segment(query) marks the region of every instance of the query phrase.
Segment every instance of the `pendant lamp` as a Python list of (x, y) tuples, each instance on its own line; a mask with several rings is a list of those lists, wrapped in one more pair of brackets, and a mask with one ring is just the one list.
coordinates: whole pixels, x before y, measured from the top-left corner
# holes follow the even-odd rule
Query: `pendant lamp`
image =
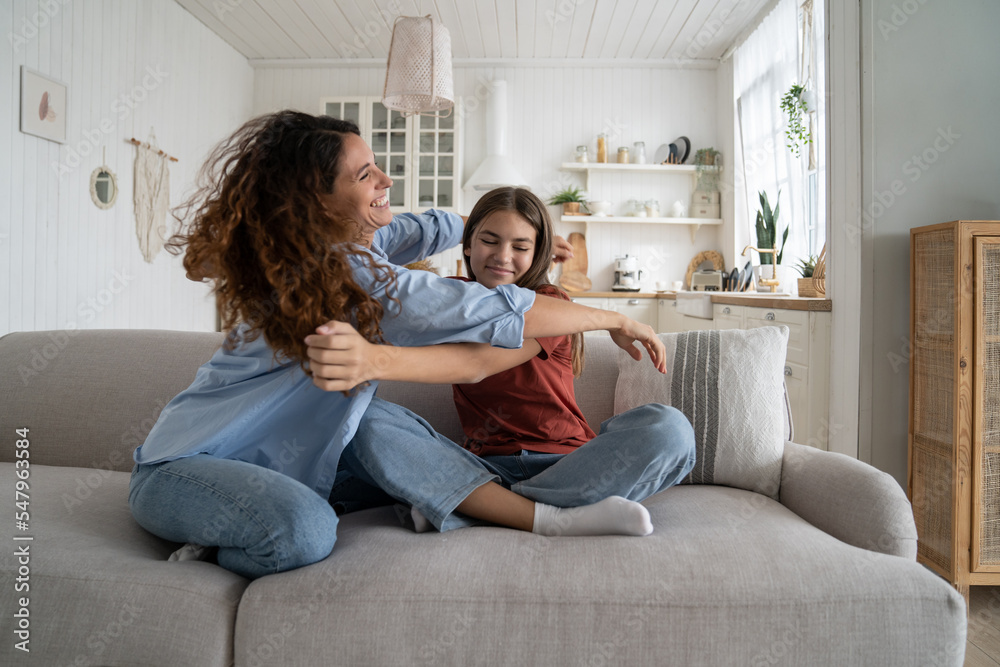
[(387, 71), (383, 95), (383, 103), (387, 108), (399, 111), (405, 116), (416, 114), (442, 116), (449, 116), (454, 106), (451, 45), (449, 31), (429, 15), (424, 17), (398, 17), (394, 23), (387, 66)]

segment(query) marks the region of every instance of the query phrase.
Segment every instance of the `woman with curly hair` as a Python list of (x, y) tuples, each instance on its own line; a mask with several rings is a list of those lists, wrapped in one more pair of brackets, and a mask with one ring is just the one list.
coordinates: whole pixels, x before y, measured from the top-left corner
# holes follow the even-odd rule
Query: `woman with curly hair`
[[(605, 328), (637, 358), (634, 341), (641, 342), (662, 371), (664, 350), (651, 329), (618, 314), (542, 297), (512, 285), (492, 290), (401, 267), (461, 242), (462, 218), (439, 211), (393, 216), (387, 203), (391, 180), (380, 170), (354, 123), (287, 110), (252, 119), (214, 150), (202, 172), (200, 190), (175, 214), (183, 227), (168, 243), (175, 255), (182, 250), (189, 279), (212, 282), (228, 333), (225, 343), (198, 371), (192, 385), (167, 404), (143, 445), (136, 450), (129, 500), (134, 518), (147, 530), (167, 540), (216, 547), (219, 565), (250, 578), (303, 566), (326, 558), (335, 544), (337, 517), (329, 502), (341, 456), (368, 410), (378, 405), (380, 419), (398, 420), (403, 431), (423, 429), (422, 419), (374, 397), (375, 383), (344, 393), (323, 392), (309, 378), (306, 337), (327, 321), (351, 323), (367, 341), (407, 346), (470, 342), (517, 349), (525, 339)], [(501, 507), (522, 500), (461, 457), (470, 454), (455, 445), (435, 453), (426, 470), (413, 470), (412, 485), (425, 491), (415, 504), (424, 515), (443, 524), (457, 512), (476, 518), (479, 506)], [(451, 473), (428, 479), (446, 464)]]

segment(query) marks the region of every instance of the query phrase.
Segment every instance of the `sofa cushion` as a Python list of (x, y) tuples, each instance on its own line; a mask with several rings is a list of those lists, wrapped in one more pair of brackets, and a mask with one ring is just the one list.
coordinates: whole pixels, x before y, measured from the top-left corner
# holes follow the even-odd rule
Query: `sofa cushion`
[[(32, 658), (27, 664), (52, 665), (231, 665), (233, 630), (238, 602), (248, 581), (215, 565), (202, 562), (167, 563), (166, 558), (178, 546), (147, 533), (132, 518), (127, 502), (129, 474), (100, 470), (34, 465), (30, 467), (29, 530), (19, 534), (35, 538), (29, 542), (10, 542), (0, 557), (0, 586), (4, 592), (0, 610), (0, 632), (6, 640), (0, 648), (0, 664), (22, 664), (22, 658)], [(29, 598), (30, 656), (14, 648), (15, 600), (23, 595)], [(28, 545), (28, 590), (13, 594), (20, 566), (13, 552), (16, 546)], [(0, 497), (14, 499), (14, 465), (0, 462)]]
[(783, 368), (788, 337), (788, 327), (765, 327), (746, 330), (697, 331), (659, 335), (666, 348), (667, 373), (662, 375), (649, 363), (637, 364), (624, 352), (619, 354), (619, 373), (615, 397), (615, 414), (655, 401), (675, 407), (686, 415), (694, 427), (697, 455), (696, 465), (683, 483), (721, 484), (758, 492), (773, 498), (778, 498), (784, 442), (785, 413)]
[[(102, 330), (11, 333), (0, 340), (0, 420), (0, 432), (9, 433), (18, 428), (28, 427), (33, 445), (32, 462), (48, 465), (90, 467), (104, 470), (132, 471), (132, 453), (145, 439), (166, 403), (192, 382), (199, 366), (209, 359), (222, 342), (223, 334), (165, 331)], [(13, 448), (0, 448), (0, 461), (13, 461)]]
[[(503, 528), (483, 527), (418, 534), (401, 524), (393, 508), (380, 508), (343, 516), (334, 553), (321, 563), (253, 581), (245, 592), (237, 614), (235, 664), (538, 665), (537, 655), (561, 665), (723, 665), (744, 664), (831, 665), (912, 665), (916, 655), (929, 664), (961, 664), (965, 617), (962, 598), (926, 569), (898, 557), (868, 552), (836, 540), (763, 495), (733, 488), (691, 485), (675, 487), (646, 500), (656, 530), (649, 537), (545, 537)], [(959, 656), (940, 654), (951, 645)]]

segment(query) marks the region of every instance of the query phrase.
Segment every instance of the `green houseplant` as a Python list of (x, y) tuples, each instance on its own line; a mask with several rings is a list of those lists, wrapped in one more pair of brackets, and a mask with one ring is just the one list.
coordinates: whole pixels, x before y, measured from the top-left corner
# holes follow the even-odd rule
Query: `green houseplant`
[(707, 148), (698, 149), (695, 154), (694, 162), (698, 167), (713, 166), (716, 164), (716, 158), (722, 155), (715, 149), (711, 147)]
[(557, 205), (562, 204), (563, 208), (563, 214), (568, 215), (578, 215), (580, 211), (580, 206), (587, 201), (587, 193), (581, 189), (573, 186), (568, 186), (563, 190), (555, 194), (548, 202), (549, 205)]
[[(777, 201), (772, 211), (765, 191), (760, 191), (759, 196), (761, 208), (757, 211), (756, 226), (757, 247), (765, 249), (776, 249), (777, 253), (773, 256), (769, 253), (761, 253), (760, 258), (761, 265), (781, 264), (785, 242), (788, 236), (789, 228), (785, 228), (781, 238), (781, 245), (780, 249), (775, 244), (777, 232), (777, 226), (781, 201)], [(776, 199), (780, 200), (780, 189)]]
[(812, 142), (811, 134), (803, 123), (803, 119), (810, 111), (805, 99), (806, 91), (804, 86), (794, 83), (781, 99), (780, 107), (787, 117), (786, 137), (788, 141), (787, 146), (797, 158), (800, 154), (801, 148)]
[(810, 255), (808, 258), (799, 260), (799, 264), (794, 267), (801, 275), (804, 278), (811, 278), (814, 272), (817, 259), (819, 259), (814, 255)]

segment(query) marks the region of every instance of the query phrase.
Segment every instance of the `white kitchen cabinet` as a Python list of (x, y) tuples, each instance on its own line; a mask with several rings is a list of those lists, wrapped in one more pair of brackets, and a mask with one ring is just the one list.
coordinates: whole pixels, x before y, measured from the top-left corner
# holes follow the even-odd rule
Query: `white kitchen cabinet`
[(723, 304), (713, 304), (714, 328), (718, 330), (729, 329), (737, 329), (744, 328), (743, 319), (743, 307), (739, 306)]
[(715, 303), (713, 307), (717, 329), (732, 328), (750, 328), (785, 325), (790, 331), (784, 367), (785, 381), (792, 413), (796, 442), (827, 450), (830, 436), (829, 411), (829, 361), (831, 317), (829, 312), (732, 305)]
[[(632, 319), (650, 326), (657, 330), (657, 304), (655, 299), (622, 296), (624, 297), (573, 297), (571, 301), (590, 307), (619, 312)], [(599, 334), (607, 335), (607, 331), (586, 332), (588, 335)]]
[(716, 328), (714, 320), (693, 316), (678, 312), (676, 299), (657, 299), (657, 312), (658, 316), (657, 331), (663, 333), (671, 333), (698, 330), (710, 330)]

